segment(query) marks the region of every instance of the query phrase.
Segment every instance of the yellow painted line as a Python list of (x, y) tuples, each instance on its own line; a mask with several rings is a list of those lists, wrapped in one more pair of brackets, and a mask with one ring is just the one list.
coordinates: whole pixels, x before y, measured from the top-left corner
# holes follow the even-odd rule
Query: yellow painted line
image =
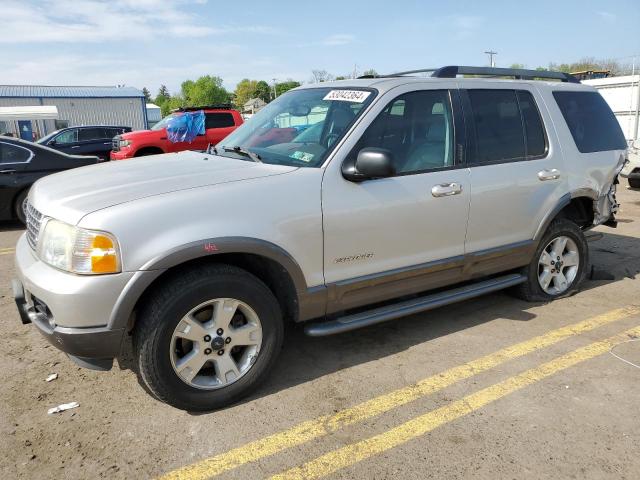
[(249, 462), (253, 462), (336, 431), (344, 427), (373, 417), (443, 389), (457, 382), (488, 370), (505, 362), (557, 343), (571, 336), (587, 332), (596, 328), (640, 313), (640, 307), (636, 305), (613, 310), (578, 323), (560, 328), (523, 342), (507, 347), (496, 352), (424, 379), (419, 382), (385, 394), (330, 415), (325, 415), (299, 424), (295, 426), (220, 454), (170, 472), (161, 477), (162, 480), (187, 480), (206, 479), (236, 468)]
[(415, 439), (439, 427), (469, 414), (508, 395), (542, 380), (561, 371), (607, 352), (615, 345), (640, 335), (640, 327), (636, 327), (606, 340), (594, 343), (576, 350), (496, 384), (465, 397), (448, 405), (429, 412), (382, 433), (366, 439), (332, 451), (302, 465), (273, 476), (270, 480), (304, 480), (320, 478)]
[(13, 248), (0, 248), (0, 255), (6, 255), (11, 254), (15, 252), (15, 249)]

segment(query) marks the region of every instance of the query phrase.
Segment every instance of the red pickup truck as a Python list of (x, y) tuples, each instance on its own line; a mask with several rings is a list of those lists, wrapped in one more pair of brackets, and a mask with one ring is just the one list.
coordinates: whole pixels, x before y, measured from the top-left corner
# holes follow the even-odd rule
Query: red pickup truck
[[(206, 150), (209, 144), (215, 145), (243, 123), (243, 118), (239, 112), (226, 106), (205, 106), (184, 108), (175, 111), (160, 121), (149, 130), (143, 130), (122, 134), (113, 138), (110, 160), (122, 160), (135, 157), (188, 150)], [(179, 142), (173, 143), (168, 140), (166, 128), (170, 120), (176, 116), (182, 115), (186, 112), (204, 110), (205, 118), (205, 134), (196, 136), (192, 142)]]

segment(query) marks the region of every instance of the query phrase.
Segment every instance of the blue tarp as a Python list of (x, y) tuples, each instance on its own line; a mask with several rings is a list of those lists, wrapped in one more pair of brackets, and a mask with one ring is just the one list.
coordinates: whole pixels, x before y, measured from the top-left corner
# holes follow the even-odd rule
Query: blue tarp
[(173, 143), (182, 142), (186, 142), (191, 143), (197, 135), (205, 135), (205, 114), (201, 109), (200, 111), (190, 112), (186, 112), (181, 115), (176, 116), (169, 121), (166, 131), (168, 140)]

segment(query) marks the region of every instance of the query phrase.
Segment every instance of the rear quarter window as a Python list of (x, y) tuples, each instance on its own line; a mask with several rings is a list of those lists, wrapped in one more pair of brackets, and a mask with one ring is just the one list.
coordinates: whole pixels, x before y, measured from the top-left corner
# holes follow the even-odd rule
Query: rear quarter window
[(582, 153), (587, 153), (614, 150), (623, 150), (627, 148), (625, 137), (616, 118), (604, 99), (598, 92), (553, 91), (553, 95), (569, 128), (577, 148)]
[(234, 118), (231, 113), (206, 113), (205, 120), (205, 129), (218, 128), (222, 128), (231, 127), (235, 125)]

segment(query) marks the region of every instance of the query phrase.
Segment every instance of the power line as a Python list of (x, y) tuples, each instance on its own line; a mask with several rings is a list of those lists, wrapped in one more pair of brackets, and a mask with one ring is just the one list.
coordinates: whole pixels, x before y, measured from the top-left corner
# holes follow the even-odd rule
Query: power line
[(493, 51), (489, 50), (484, 52), (485, 54), (489, 55), (490, 63), (490, 67), (495, 67), (494, 56), (495, 54), (496, 56), (498, 52)]

